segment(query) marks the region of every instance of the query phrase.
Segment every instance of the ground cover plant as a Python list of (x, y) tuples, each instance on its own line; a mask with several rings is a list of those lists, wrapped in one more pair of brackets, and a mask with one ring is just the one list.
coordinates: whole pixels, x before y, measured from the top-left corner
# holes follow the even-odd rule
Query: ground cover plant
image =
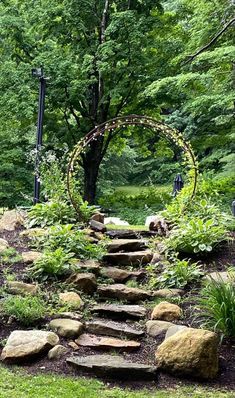
[(48, 310), (44, 300), (42, 298), (35, 296), (36, 297), (29, 296), (21, 297), (23, 296), (9, 296), (4, 299), (3, 304), (3, 308), (2, 308), (4, 316), (12, 317), (16, 320), (19, 321), (20, 325), (26, 326), (32, 326), (36, 324), (44, 318)]

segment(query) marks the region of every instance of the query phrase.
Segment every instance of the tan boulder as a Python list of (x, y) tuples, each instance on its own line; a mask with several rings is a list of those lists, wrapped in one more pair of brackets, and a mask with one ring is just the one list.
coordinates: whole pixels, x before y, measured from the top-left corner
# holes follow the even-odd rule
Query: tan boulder
[(49, 324), (49, 328), (58, 334), (59, 336), (68, 338), (75, 337), (79, 336), (82, 333), (83, 329), (83, 324), (80, 322), (75, 320), (62, 318), (57, 318), (59, 319), (53, 319)]
[(26, 252), (22, 252), (21, 254), (23, 261), (25, 264), (29, 264), (33, 263), (33, 262), (38, 260), (42, 257), (42, 253), (35, 251), (28, 251)]
[(162, 298), (169, 298), (182, 296), (184, 293), (185, 292), (181, 289), (170, 289), (164, 288), (166, 289), (160, 289), (153, 292), (153, 296), (155, 297)]
[(18, 228), (24, 224), (24, 218), (22, 214), (15, 210), (7, 210), (9, 211), (5, 211), (1, 219), (0, 220), (0, 231), (6, 230), (9, 231), (13, 231)]
[(66, 347), (65, 347), (61, 345), (57, 345), (53, 347), (48, 353), (48, 359), (53, 360), (59, 359), (60, 358), (69, 351), (68, 350)]
[(210, 379), (216, 377), (218, 370), (218, 339), (215, 333), (207, 330), (188, 328), (178, 332), (165, 340), (158, 348), (156, 352), (156, 357), (158, 368), (176, 375), (190, 376), (202, 379)]
[(164, 302), (162, 302), (155, 306), (152, 312), (151, 317), (152, 320), (158, 320), (171, 321), (176, 320), (180, 318), (182, 314), (182, 310), (181, 309), (178, 305), (163, 301)]
[(17, 281), (9, 281), (7, 284), (7, 289), (10, 293), (15, 294), (26, 295), (28, 294), (33, 295), (37, 294), (38, 290), (38, 285), (32, 284), (28, 284), (23, 282)]
[(147, 334), (153, 337), (156, 337), (164, 334), (167, 330), (173, 326), (173, 323), (165, 321), (151, 320), (150, 320), (146, 322), (146, 328)]
[(73, 292), (63, 292), (65, 293), (60, 293), (59, 296), (60, 303), (66, 305), (71, 308), (75, 309), (79, 309), (82, 308), (83, 304), (84, 304), (81, 298), (77, 293)]

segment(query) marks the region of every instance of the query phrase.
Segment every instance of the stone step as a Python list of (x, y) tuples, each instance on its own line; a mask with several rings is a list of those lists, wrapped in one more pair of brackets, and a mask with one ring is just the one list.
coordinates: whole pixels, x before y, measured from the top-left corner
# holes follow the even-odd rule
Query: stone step
[(118, 339), (105, 336), (104, 337), (88, 334), (81, 334), (75, 341), (75, 343), (79, 346), (92, 348), (105, 349), (115, 349), (127, 351), (132, 351), (137, 349), (140, 347), (140, 343), (136, 341)]
[(152, 259), (153, 255), (151, 251), (150, 250), (147, 250), (143, 251), (130, 252), (120, 253), (109, 253), (104, 255), (103, 257), (103, 261), (109, 264), (115, 265), (134, 266), (139, 266), (150, 263)]
[(102, 267), (100, 272), (102, 276), (112, 279), (115, 282), (121, 282), (121, 283), (126, 281), (129, 279), (139, 279), (143, 278), (146, 274), (146, 272), (145, 270), (135, 271), (130, 271), (115, 267)]
[(121, 336), (129, 338), (139, 338), (143, 336), (145, 331), (136, 329), (130, 326), (125, 323), (110, 321), (97, 319), (92, 321), (86, 322), (85, 327), (87, 332), (89, 333), (101, 335), (105, 335), (115, 337), (121, 337)]
[(112, 239), (136, 239), (149, 238), (153, 237), (157, 235), (157, 233), (153, 231), (145, 231), (121, 230), (110, 230), (106, 232), (105, 235)]
[(147, 313), (147, 309), (143, 306), (137, 305), (125, 305), (109, 304), (106, 304), (102, 305), (98, 305), (94, 306), (91, 310), (92, 313), (97, 313), (102, 316), (107, 316), (117, 318), (126, 318), (143, 318), (145, 317)]
[(75, 368), (80, 371), (88, 372), (97, 376), (103, 376), (111, 378), (126, 379), (130, 378), (134, 380), (144, 379), (142, 380), (151, 379), (155, 379), (157, 375), (157, 368), (153, 366), (149, 365), (130, 362), (126, 360), (121, 356), (105, 355), (91, 355), (89, 356), (74, 356), (67, 359), (67, 363)]
[(110, 241), (107, 246), (107, 250), (109, 253), (113, 253), (123, 251), (129, 252), (142, 250), (146, 249), (147, 245), (147, 241), (142, 239), (114, 239)]
[(138, 288), (132, 288), (122, 284), (113, 284), (109, 285), (99, 285), (97, 291), (100, 297), (117, 299), (124, 300), (131, 302), (135, 302), (143, 300), (149, 299), (152, 297), (152, 293)]

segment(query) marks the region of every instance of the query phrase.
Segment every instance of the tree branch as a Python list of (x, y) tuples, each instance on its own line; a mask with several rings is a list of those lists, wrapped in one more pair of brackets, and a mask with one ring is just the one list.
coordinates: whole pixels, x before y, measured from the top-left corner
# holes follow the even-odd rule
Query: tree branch
[(205, 51), (214, 44), (233, 23), (235, 23), (235, 18), (233, 18), (212, 38), (210, 42), (200, 49), (194, 54), (193, 55), (189, 55), (189, 59), (184, 62), (183, 65), (184, 65), (190, 62), (200, 54)]

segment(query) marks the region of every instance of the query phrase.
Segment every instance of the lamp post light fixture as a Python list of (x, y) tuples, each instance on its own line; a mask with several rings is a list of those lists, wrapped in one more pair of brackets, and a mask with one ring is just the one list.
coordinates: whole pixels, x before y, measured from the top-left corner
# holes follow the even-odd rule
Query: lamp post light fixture
[(184, 184), (181, 174), (177, 174), (177, 175), (174, 180), (173, 189), (173, 196), (175, 197), (180, 190), (184, 187)]
[(46, 79), (44, 76), (43, 67), (39, 67), (41, 68), (36, 68), (32, 69), (32, 77), (39, 79), (39, 94), (38, 117), (37, 122), (36, 145), (35, 167), (34, 178), (34, 194), (33, 203), (35, 204), (39, 202), (40, 192), (40, 174), (39, 170), (40, 160), (40, 153), (42, 145), (43, 122), (44, 117), (45, 101)]

